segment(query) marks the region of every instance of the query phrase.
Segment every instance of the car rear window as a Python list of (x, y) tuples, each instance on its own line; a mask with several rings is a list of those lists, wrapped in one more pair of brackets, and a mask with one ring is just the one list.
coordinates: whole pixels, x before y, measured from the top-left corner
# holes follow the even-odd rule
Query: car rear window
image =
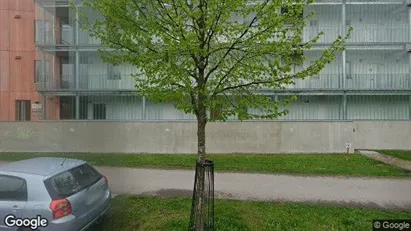
[(94, 184), (102, 178), (102, 175), (95, 170), (95, 169), (88, 164), (83, 164), (83, 165), (73, 168), (53, 176), (45, 181), (45, 185), (49, 193), (53, 200), (58, 199), (65, 198), (70, 196)]

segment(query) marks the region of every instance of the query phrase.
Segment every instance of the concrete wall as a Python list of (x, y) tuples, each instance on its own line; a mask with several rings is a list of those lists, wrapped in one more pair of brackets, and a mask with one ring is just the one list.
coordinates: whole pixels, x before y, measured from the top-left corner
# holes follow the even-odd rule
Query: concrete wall
[[(352, 148), (383, 149), (411, 149), (411, 125), (410, 121), (385, 122), (367, 121), (343, 122), (248, 122), (210, 123), (207, 128), (207, 153), (331, 153), (344, 152), (346, 143), (352, 143)], [(196, 122), (83, 122), (79, 122), (0, 122), (0, 152), (99, 152), (152, 153), (196, 153)]]

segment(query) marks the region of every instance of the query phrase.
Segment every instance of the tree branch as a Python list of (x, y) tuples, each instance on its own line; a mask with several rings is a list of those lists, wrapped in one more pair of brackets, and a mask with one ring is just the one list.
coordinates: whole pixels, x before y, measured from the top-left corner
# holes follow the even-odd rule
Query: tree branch
[(253, 18), (247, 27), (240, 36), (240, 37), (235, 40), (231, 45), (223, 56), (215, 66), (207, 73), (206, 78), (207, 80), (211, 74), (218, 69), (221, 64), (225, 59), (227, 56), (233, 49), (236, 45), (242, 42), (241, 39), (247, 34), (249, 30), (252, 26), (257, 20), (258, 17), (261, 12), (267, 5), (269, 1), (270, 0), (265, 0), (265, 1), (262, 5), (261, 9), (260, 10)]

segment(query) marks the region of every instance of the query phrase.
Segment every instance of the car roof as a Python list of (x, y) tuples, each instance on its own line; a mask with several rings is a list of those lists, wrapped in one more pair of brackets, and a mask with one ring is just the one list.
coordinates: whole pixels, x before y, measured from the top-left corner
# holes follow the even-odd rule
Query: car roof
[(40, 158), (35, 158), (18, 161), (3, 165), (0, 165), (0, 171), (5, 172), (16, 173), (20, 173), (44, 176), (48, 176), (56, 174), (81, 165), (87, 162), (75, 159), (64, 158), (47, 157), (38, 157)]

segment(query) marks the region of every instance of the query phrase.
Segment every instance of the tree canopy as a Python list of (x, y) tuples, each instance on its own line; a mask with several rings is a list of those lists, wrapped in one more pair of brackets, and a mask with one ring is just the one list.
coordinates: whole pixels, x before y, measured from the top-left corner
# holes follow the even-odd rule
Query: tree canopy
[[(337, 52), (343, 49), (344, 42), (349, 33), (336, 37), (332, 44), (323, 50), (321, 56), (312, 64), (296, 72), (291, 71), (293, 66), (301, 66), (305, 58), (304, 52), (311, 49), (323, 33), (320, 33), (310, 41), (304, 41), (304, 28), (307, 22), (315, 14), (304, 10), (313, 1), (299, 0), (161, 0), (84, 0), (83, 4), (97, 12), (100, 16), (97, 21), (80, 10), (81, 25), (101, 41), (103, 46), (101, 53), (104, 60), (116, 65), (127, 63), (139, 69), (133, 75), (136, 80), (136, 87), (139, 93), (156, 102), (172, 102), (178, 109), (194, 114), (198, 117), (206, 111), (219, 108), (219, 117), (206, 116), (206, 121), (215, 120), (225, 120), (230, 116), (237, 115), (239, 119), (268, 118), (275, 118), (286, 113), (278, 107), (290, 101), (275, 101), (269, 95), (260, 94), (261, 90), (274, 89), (282, 89), (296, 80), (316, 75), (329, 63), (334, 60)], [(253, 108), (258, 109), (261, 113), (251, 113)]]

